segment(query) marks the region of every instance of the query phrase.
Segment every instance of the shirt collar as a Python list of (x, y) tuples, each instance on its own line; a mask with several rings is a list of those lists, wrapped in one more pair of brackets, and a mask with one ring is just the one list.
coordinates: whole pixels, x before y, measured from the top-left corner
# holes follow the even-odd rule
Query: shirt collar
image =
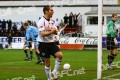
[(43, 16), (47, 21), (50, 21), (50, 19), (48, 19)]
[(113, 19), (112, 21), (115, 23), (115, 21)]

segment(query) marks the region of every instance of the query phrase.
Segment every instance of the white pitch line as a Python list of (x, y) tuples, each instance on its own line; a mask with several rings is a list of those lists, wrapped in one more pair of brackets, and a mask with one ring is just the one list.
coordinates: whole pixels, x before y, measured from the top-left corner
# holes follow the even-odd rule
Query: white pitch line
[(4, 63), (0, 63), (0, 65), (7, 64), (14, 64), (21, 63), (30, 62), (34, 62), (32, 61), (20, 61), (18, 62), (10, 62)]

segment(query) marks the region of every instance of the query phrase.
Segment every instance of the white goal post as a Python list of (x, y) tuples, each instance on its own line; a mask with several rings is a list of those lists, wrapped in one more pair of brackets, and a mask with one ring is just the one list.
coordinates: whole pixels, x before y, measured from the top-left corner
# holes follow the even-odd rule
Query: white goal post
[(102, 77), (102, 29), (103, 31), (102, 26), (102, 14), (103, 4), (103, 0), (98, 0), (98, 50), (97, 54), (98, 52), (97, 59), (98, 59), (97, 62), (97, 79), (100, 80)]

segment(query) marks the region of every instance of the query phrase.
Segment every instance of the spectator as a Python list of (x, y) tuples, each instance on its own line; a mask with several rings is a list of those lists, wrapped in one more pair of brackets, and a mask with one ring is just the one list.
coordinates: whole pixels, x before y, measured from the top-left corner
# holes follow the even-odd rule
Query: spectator
[(10, 32), (12, 24), (12, 21), (10, 20), (9, 19), (7, 23), (8, 25), (8, 34)]
[(25, 30), (23, 26), (23, 23), (20, 29), (20, 36), (23, 37), (25, 36)]
[[(61, 19), (60, 23), (60, 27), (61, 29), (64, 25), (64, 23), (62, 19)], [(64, 30), (63, 31), (62, 29), (61, 34), (64, 35)]]
[(55, 22), (55, 26), (58, 27), (60, 27), (60, 22), (58, 21), (58, 17)]
[(8, 39), (8, 48), (12, 48), (12, 34), (10, 32), (7, 37)]
[(69, 27), (72, 28), (73, 24), (72, 26), (73, 20), (73, 16), (74, 16), (72, 12), (71, 12), (69, 16)]
[(2, 29), (2, 21), (0, 19), (0, 29)]
[(68, 18), (67, 14), (65, 14), (64, 19), (63, 17), (65, 25), (67, 23), (68, 23), (69, 16)]
[(77, 15), (78, 14), (74, 14), (74, 28), (76, 26), (78, 21), (78, 17), (80, 13)]
[(17, 26), (15, 22), (14, 21), (12, 28), (13, 32), (13, 36), (17, 36)]
[(60, 25), (61, 27), (64, 26), (64, 23), (62, 19), (61, 18)]
[(0, 19), (0, 36), (2, 36), (2, 21)]
[(6, 23), (5, 19), (3, 19), (2, 24), (2, 35), (4, 35), (6, 31)]

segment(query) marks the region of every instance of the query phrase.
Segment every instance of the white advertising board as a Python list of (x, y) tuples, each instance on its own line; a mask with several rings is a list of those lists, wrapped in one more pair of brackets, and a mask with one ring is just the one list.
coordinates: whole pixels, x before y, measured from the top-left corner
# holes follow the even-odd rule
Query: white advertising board
[[(59, 44), (78, 44), (91, 45), (97, 45), (98, 41), (97, 38), (87, 38), (73, 37), (62, 37), (64, 38), (60, 38), (59, 42), (61, 43)], [(24, 43), (22, 39), (25, 37), (13, 37), (12, 44), (12, 49), (22, 49), (24, 45)], [(7, 37), (0, 37), (0, 44), (4, 44), (3, 45), (7, 44)], [(33, 47), (34, 49), (34, 46)]]

